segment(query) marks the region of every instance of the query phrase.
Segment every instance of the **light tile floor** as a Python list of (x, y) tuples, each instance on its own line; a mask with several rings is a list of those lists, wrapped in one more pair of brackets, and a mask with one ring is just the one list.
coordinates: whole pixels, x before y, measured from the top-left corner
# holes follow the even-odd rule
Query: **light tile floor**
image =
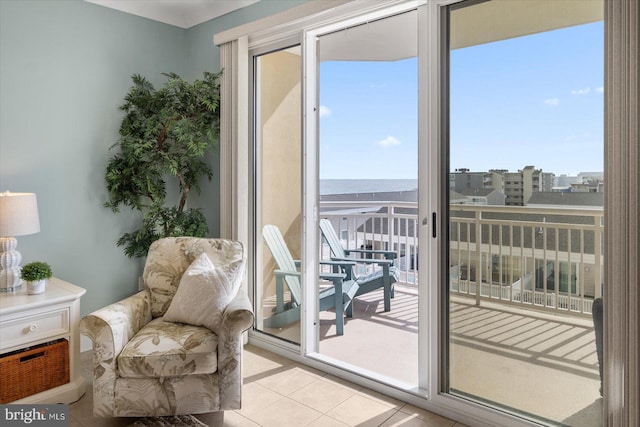
[[(366, 427), (370, 426), (437, 427), (465, 427), (459, 423), (351, 383), (248, 344), (244, 352), (243, 374), (244, 378), (243, 397), (243, 406), (241, 410), (198, 415), (199, 419), (210, 426), (246, 427), (252, 426), (277, 427), (330, 427), (351, 426)], [(114, 427), (127, 426), (134, 422), (136, 418), (97, 418), (92, 415), (91, 366), (91, 352), (81, 353), (82, 373), (87, 380), (87, 393), (77, 402), (70, 405), (71, 427)]]

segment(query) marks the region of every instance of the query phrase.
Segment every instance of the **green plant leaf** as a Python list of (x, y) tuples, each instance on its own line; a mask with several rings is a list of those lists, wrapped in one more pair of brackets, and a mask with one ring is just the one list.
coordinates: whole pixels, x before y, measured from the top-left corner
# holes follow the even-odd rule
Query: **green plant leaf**
[[(167, 236), (205, 236), (207, 232), (206, 220), (199, 210), (185, 209), (187, 196), (193, 191), (199, 194), (202, 177), (210, 181), (213, 175), (212, 167), (203, 160), (208, 152), (217, 146), (219, 131), (219, 80), (221, 73), (204, 72), (203, 79), (189, 83), (174, 73), (165, 73), (167, 80), (161, 88), (157, 89), (143, 76), (136, 74), (132, 76), (133, 84), (120, 107), (124, 114), (119, 130), (120, 138), (110, 149), (118, 152), (109, 160), (105, 174), (108, 199), (103, 205), (116, 213), (124, 206), (139, 211), (142, 217), (142, 227), (122, 235), (117, 242), (128, 257), (142, 257), (146, 255), (149, 245), (159, 238)], [(168, 196), (177, 203), (173, 206), (166, 203)], [(175, 179), (177, 185), (167, 185)]]

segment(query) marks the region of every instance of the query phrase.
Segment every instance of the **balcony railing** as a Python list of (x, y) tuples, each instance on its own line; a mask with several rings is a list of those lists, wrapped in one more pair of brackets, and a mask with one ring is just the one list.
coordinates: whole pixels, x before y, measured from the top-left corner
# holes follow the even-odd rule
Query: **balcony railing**
[[(478, 304), (483, 300), (572, 314), (590, 315), (593, 299), (602, 295), (603, 254), (603, 208), (589, 209), (451, 205), (449, 227), (449, 292), (477, 299)], [(331, 220), (345, 247), (349, 249), (365, 248), (395, 250), (398, 254), (397, 266), (404, 283), (417, 286), (419, 278), (417, 203), (408, 202), (348, 202), (321, 202), (321, 216)], [(322, 257), (329, 258), (329, 248), (323, 244), (321, 250)]]

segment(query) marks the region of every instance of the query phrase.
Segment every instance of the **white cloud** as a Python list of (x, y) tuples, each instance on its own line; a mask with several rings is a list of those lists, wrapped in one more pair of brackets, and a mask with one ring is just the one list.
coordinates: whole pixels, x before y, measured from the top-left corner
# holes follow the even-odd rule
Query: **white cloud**
[(594, 90), (598, 93), (604, 93), (604, 87), (599, 87)]
[(558, 98), (547, 98), (549, 99), (545, 99), (544, 102), (546, 105), (554, 107), (559, 105), (560, 101), (560, 99)]
[(400, 144), (400, 141), (396, 138), (392, 136), (387, 136), (387, 138), (377, 142), (376, 145), (383, 147), (388, 147), (395, 146)]
[(327, 107), (323, 105), (320, 105), (319, 110), (319, 116), (320, 118), (331, 115), (332, 113), (332, 111)]
[(587, 88), (576, 89), (578, 90), (572, 90), (571, 93), (573, 95), (586, 95), (590, 93), (591, 89), (590, 87), (585, 87)]

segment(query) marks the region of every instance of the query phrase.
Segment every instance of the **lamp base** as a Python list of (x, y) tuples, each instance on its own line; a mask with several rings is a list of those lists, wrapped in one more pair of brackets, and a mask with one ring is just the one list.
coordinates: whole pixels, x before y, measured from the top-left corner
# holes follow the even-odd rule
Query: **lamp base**
[(23, 282), (21, 281), (19, 281), (18, 285), (9, 287), (5, 287), (0, 284), (0, 294), (3, 293), (12, 293), (18, 291), (22, 286)]
[(12, 292), (20, 288), (22, 284), (20, 263), (22, 259), (22, 255), (16, 250), (17, 246), (17, 240), (13, 237), (2, 237), (0, 240), (0, 293), (5, 292)]
[(4, 269), (0, 271), (0, 293), (13, 292), (17, 290), (21, 287), (23, 282), (20, 277), (21, 270), (19, 266), (11, 269)]

